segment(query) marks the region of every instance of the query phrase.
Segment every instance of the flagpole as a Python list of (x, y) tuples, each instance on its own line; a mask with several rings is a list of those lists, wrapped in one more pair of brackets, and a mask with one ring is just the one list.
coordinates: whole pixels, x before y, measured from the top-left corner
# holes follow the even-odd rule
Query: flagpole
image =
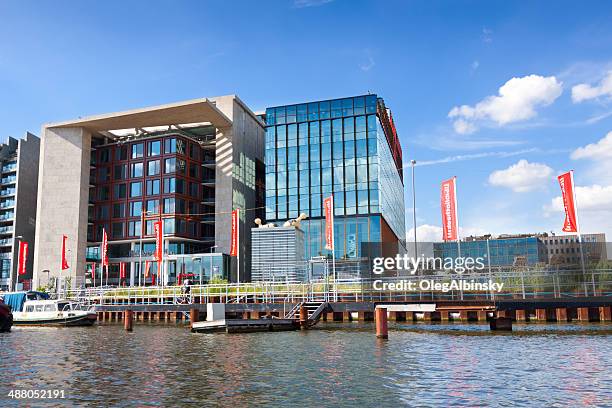
[[(576, 187), (574, 181), (574, 170), (570, 170), (570, 175), (572, 191), (574, 204), (574, 208), (576, 221), (576, 231), (578, 235), (581, 262), (581, 266), (583, 277), (585, 296), (588, 296), (588, 289), (586, 281), (586, 275), (584, 257), (580, 225), (579, 221), (577, 204), (576, 193)], [(595, 284), (593, 280), (592, 284), (593, 288), (593, 295), (595, 295)]]
[[(461, 258), (461, 248), (460, 241), (459, 224), (457, 192), (458, 192), (457, 185), (456, 176), (453, 176), (454, 194), (455, 219), (455, 226), (457, 237), (458, 257), (456, 258)], [(463, 300), (463, 289), (461, 289), (460, 292), (461, 300)]]
[[(240, 284), (240, 252), (241, 254), (240, 245), (240, 210), (241, 209), (237, 208), (236, 220), (237, 246), (237, 282), (239, 286)], [(239, 287), (238, 285), (238, 289), (239, 291)]]
[(334, 202), (334, 196), (332, 192), (331, 197), (331, 221), (332, 226), (331, 230), (332, 240), (332, 268), (333, 272), (334, 294), (334, 301), (337, 302), (337, 282), (336, 284), (337, 277), (336, 273), (335, 252), (335, 227), (334, 223), (335, 219), (334, 211), (335, 207)]

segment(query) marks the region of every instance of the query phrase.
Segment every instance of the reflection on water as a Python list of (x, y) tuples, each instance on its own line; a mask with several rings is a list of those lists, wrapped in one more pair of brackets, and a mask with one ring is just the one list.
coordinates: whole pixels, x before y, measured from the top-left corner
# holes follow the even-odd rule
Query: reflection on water
[(335, 406), (450, 406), (500, 405), (559, 406), (612, 405), (612, 382), (611, 325), (519, 325), (514, 332), (501, 335), (491, 334), (486, 325), (391, 325), (389, 341), (376, 340), (371, 324), (321, 324), (314, 330), (302, 332), (239, 334), (191, 334), (186, 327), (136, 325), (132, 333), (127, 333), (118, 325), (62, 329), (40, 328), (15, 328), (12, 333), (0, 334), (0, 406), (18, 403), (5, 398), (10, 389), (64, 389), (69, 404), (106, 404), (116, 406), (151, 405), (161, 406), (212, 403), (224, 406), (266, 405)]

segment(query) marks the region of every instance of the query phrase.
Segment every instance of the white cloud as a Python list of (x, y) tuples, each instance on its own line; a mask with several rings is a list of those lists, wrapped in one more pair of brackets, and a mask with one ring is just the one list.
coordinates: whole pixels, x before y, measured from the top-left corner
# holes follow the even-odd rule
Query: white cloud
[(529, 119), (537, 115), (536, 108), (550, 105), (562, 94), (562, 83), (553, 76), (545, 77), (537, 75), (531, 75), (519, 78), (512, 78), (499, 88), (499, 95), (488, 96), (474, 106), (464, 105), (453, 107), (447, 116), (453, 119), (455, 131), (461, 134), (473, 133), (477, 128), (479, 123), (485, 121), (491, 121), (500, 126)]
[(483, 42), (486, 43), (490, 43), (493, 41), (492, 36), (493, 32), (492, 30), (485, 27), (485, 28), (482, 29), (482, 35), (481, 37)]
[[(600, 211), (612, 213), (612, 185), (607, 186), (603, 186), (596, 184), (588, 186), (576, 186), (576, 199), (578, 210), (581, 212), (600, 212)], [(564, 211), (563, 201), (561, 196), (557, 196), (551, 200), (550, 206), (545, 206), (545, 211), (550, 212), (560, 212)]]
[(323, 5), (331, 2), (334, 0), (294, 0), (294, 7), (298, 8), (315, 7)]
[(478, 69), (480, 64), (478, 60), (474, 60), (471, 65), (472, 70), (474, 71), (474, 70)]
[(571, 158), (575, 160), (582, 159), (603, 160), (607, 160), (612, 159), (612, 131), (595, 143), (589, 144), (583, 147), (578, 148), (571, 153)]
[(370, 70), (375, 66), (375, 62), (372, 56), (368, 56), (368, 61), (365, 63), (359, 64), (359, 68), (363, 71), (366, 72)]
[(506, 169), (495, 171), (489, 175), (489, 182), (491, 185), (509, 188), (516, 192), (528, 192), (542, 187), (552, 180), (553, 169), (546, 165), (541, 163), (530, 163), (526, 160), (522, 159), (517, 162)]
[(587, 83), (583, 83), (576, 85), (572, 87), (572, 99), (574, 103), (579, 103), (587, 100), (594, 99), (604, 96), (605, 97), (612, 97), (612, 70), (607, 72), (606, 76), (600, 81), (598, 85), (593, 86)]

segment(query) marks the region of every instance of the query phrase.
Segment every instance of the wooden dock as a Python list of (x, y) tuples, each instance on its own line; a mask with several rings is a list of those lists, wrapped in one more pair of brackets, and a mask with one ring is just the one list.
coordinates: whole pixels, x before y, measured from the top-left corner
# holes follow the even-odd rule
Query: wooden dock
[(298, 330), (300, 327), (298, 321), (291, 319), (260, 319), (256, 320), (252, 319), (224, 319), (222, 320), (195, 322), (191, 325), (191, 331), (196, 333), (203, 332), (215, 332), (238, 333), (260, 332), (277, 331), (287, 331)]

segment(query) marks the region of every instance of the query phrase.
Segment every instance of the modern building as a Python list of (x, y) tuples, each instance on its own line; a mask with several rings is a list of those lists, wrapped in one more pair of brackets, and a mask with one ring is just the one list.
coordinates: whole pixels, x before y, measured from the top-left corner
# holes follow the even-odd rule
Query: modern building
[(393, 254), (405, 247), (405, 215), (402, 152), (391, 114), (383, 99), (374, 94), (274, 107), (266, 109), (265, 171), (266, 175), (266, 221), (280, 224), (304, 212), (308, 217), (301, 226), (305, 236), (305, 259), (331, 255), (325, 248), (324, 235), (323, 200), (333, 194), (335, 221), (335, 253), (337, 260), (358, 258), (362, 256), (362, 244), (371, 242)]
[(582, 248), (585, 255), (584, 259), (585, 263), (589, 263), (603, 261), (608, 259), (605, 234), (603, 233), (598, 233), (594, 234), (582, 234), (582, 246), (577, 235), (547, 235), (542, 238), (545, 245), (548, 256), (548, 263), (555, 266), (564, 265), (578, 265), (582, 262), (580, 253)]
[[(38, 137), (30, 133), (26, 133), (25, 137), (19, 140), (9, 137), (6, 143), (0, 144), (0, 290), (28, 289), (32, 276), (32, 272), (36, 217), (36, 206), (38, 167), (40, 141)], [(24, 275), (18, 276), (19, 244), (20, 240), (28, 243), (28, 254)]]
[[(123, 284), (144, 283), (144, 266), (146, 261), (153, 261), (153, 222), (163, 220), (165, 260), (161, 279), (168, 284), (176, 283), (181, 276), (205, 271), (209, 264), (217, 268), (206, 273), (208, 277), (221, 273), (235, 282), (238, 270), (237, 259), (233, 257), (226, 273), (231, 236), (231, 211), (240, 207), (240, 281), (250, 280), (250, 228), (245, 227), (262, 215), (264, 172), (263, 162), (264, 124), (236, 95), (230, 95), (182, 102), (90, 117), (42, 126), (36, 247), (34, 264), (35, 280), (42, 285), (52, 277), (69, 278), (72, 286), (94, 283), (88, 270), (96, 263), (96, 276), (100, 278), (100, 248), (103, 230), (107, 232), (109, 243), (108, 250), (110, 265), (108, 284), (120, 284), (119, 265), (124, 262), (126, 274)], [(63, 235), (67, 236), (67, 258), (69, 269), (61, 270), (61, 247)], [(157, 271), (157, 264), (151, 263), (151, 271)]]
[(304, 233), (299, 227), (290, 226), (286, 227), (264, 227), (252, 228), (251, 232), (252, 242), (252, 281), (283, 281), (287, 280), (292, 281), (302, 281), (306, 279), (306, 265), (304, 255)]
[[(545, 244), (540, 237), (528, 235), (503, 235), (496, 238), (491, 238), (491, 236), (475, 237), (469, 237), (461, 241), (459, 245), (455, 241), (439, 243), (434, 243), (434, 257), (439, 258), (449, 258), (456, 259), (459, 255), (459, 247), (463, 258), (469, 257), (474, 258), (481, 257), (485, 259), (490, 259), (491, 266), (509, 267), (516, 266), (528, 266), (543, 265), (547, 263), (548, 258)], [(485, 265), (489, 265), (488, 260)]]

